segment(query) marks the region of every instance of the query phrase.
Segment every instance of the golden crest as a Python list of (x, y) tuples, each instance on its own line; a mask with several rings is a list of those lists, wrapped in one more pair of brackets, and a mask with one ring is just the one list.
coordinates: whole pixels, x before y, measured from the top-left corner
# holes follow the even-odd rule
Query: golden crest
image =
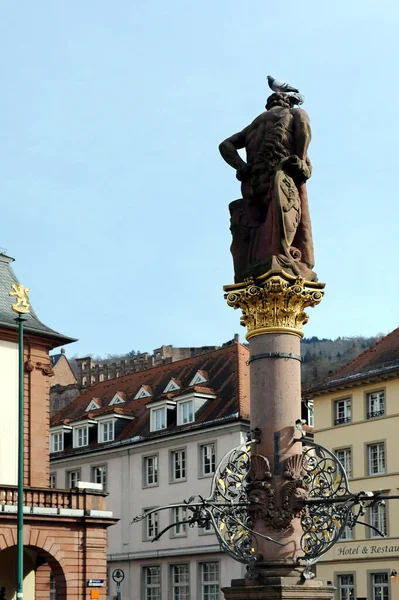
[(15, 303), (11, 305), (13, 311), (19, 314), (24, 314), (29, 313), (30, 309), (30, 304), (28, 294), (31, 288), (25, 288), (22, 284), (18, 283), (16, 284), (12, 284), (11, 287), (13, 291), (9, 292), (9, 296), (15, 296), (16, 298)]

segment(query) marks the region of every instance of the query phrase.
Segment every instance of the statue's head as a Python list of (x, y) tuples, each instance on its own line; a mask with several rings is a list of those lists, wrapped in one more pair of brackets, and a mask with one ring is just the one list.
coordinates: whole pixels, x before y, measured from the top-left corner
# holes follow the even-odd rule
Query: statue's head
[(276, 106), (277, 106), (289, 109), (292, 108), (292, 103), (289, 95), (281, 92), (277, 92), (270, 95), (267, 100), (265, 108), (268, 110)]

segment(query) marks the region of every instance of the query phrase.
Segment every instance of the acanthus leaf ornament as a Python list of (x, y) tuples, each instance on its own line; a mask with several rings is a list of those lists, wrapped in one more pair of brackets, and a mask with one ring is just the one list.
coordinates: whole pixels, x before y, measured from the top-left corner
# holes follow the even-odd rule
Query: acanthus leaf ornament
[(295, 277), (281, 270), (271, 270), (259, 277), (247, 279), (242, 283), (224, 286), (225, 295), (228, 305), (236, 309), (240, 308), (242, 312), (240, 323), (248, 329), (247, 338), (264, 333), (285, 332), (290, 332), (302, 337), (302, 326), (309, 320), (304, 308), (316, 306), (322, 300), (324, 284), (306, 280), (301, 277)]

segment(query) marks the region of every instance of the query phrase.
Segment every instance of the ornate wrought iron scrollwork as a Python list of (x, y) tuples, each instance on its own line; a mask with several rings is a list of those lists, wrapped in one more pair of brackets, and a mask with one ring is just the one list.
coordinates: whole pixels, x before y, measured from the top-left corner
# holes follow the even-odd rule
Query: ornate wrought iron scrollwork
[[(341, 462), (329, 449), (308, 440), (296, 440), (304, 444), (302, 455), (294, 455), (285, 461), (283, 477), (288, 481), (282, 485), (281, 506), (276, 505), (274, 488), (271, 482), (273, 476), (267, 458), (256, 454), (251, 457), (251, 445), (257, 442), (256, 437), (231, 450), (222, 458), (213, 477), (210, 496), (205, 499), (197, 495), (181, 503), (160, 507), (135, 518), (133, 522), (140, 521), (155, 512), (178, 507), (184, 507), (186, 518), (178, 522), (187, 524), (191, 527), (205, 527), (211, 522), (222, 549), (238, 561), (251, 566), (262, 558), (258, 551), (257, 539), (262, 538), (280, 545), (276, 540), (253, 530), (253, 520), (261, 519), (276, 530), (287, 527), (294, 516), (300, 516), (303, 530), (301, 541), (302, 559), (306, 561), (304, 577), (311, 577), (310, 567), (341, 538), (345, 527), (353, 528), (365, 512), (366, 506), (372, 506), (382, 501), (384, 497), (368, 492), (354, 493), (350, 491), (346, 472)], [(169, 529), (179, 524), (171, 523), (156, 536), (153, 541), (158, 539)], [(382, 536), (381, 532), (364, 522)]]
[(303, 532), (301, 539), (301, 548), (304, 554), (302, 558), (306, 561), (305, 576), (310, 574), (310, 567), (338, 541), (347, 527), (354, 528), (356, 524), (361, 523), (372, 529), (382, 537), (385, 535), (372, 526), (358, 519), (365, 514), (366, 508), (382, 502), (382, 498), (377, 494), (370, 492), (353, 493), (350, 489), (347, 475), (344, 467), (337, 457), (328, 449), (313, 442), (301, 440), (305, 444), (303, 450), (303, 458), (304, 480), (308, 487), (308, 496), (304, 502), (305, 508), (301, 521)]

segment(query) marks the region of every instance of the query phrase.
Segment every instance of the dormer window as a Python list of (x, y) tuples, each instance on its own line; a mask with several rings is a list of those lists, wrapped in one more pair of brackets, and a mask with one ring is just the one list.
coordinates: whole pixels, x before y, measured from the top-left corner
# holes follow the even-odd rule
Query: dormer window
[(90, 402), (87, 407), (86, 406), (85, 412), (87, 412), (99, 409), (100, 407), (100, 403), (99, 405), (98, 399), (92, 398)]
[[(167, 428), (170, 423), (172, 419), (174, 419), (176, 404), (173, 400), (168, 399), (166, 400), (162, 400), (155, 402), (151, 402), (147, 404), (146, 408), (150, 410), (150, 432), (160, 431)], [(170, 418), (169, 415), (173, 415)]]
[(64, 448), (64, 436), (63, 432), (57, 432), (51, 434), (51, 452), (55, 452), (62, 451)]
[(78, 422), (73, 423), (73, 448), (79, 448), (84, 447), (88, 445), (90, 441), (89, 434), (89, 429), (97, 424), (96, 420), (90, 419), (86, 419)]
[(166, 411), (166, 407), (161, 408), (153, 409), (151, 412), (151, 431), (158, 431), (167, 428)]
[(65, 443), (64, 442), (64, 433), (69, 433), (72, 429), (70, 426), (62, 425), (60, 426), (56, 426), (51, 429), (50, 438), (50, 451), (51, 453), (55, 452), (59, 452), (64, 450)]
[(113, 441), (114, 439), (114, 418), (106, 420), (99, 422), (98, 439), (99, 443)]
[(151, 397), (151, 395), (150, 391), (147, 386), (142, 385), (134, 397), (134, 401), (135, 400), (143, 398)]
[(194, 390), (190, 392), (177, 397), (175, 399), (177, 407), (177, 426), (185, 425), (195, 421), (196, 415), (203, 405), (208, 401), (216, 398), (215, 394), (198, 392)]
[(207, 382), (207, 379), (204, 372), (198, 371), (197, 372), (189, 384), (189, 387), (201, 384)]
[(192, 399), (182, 402), (178, 402), (178, 413), (177, 424), (182, 425), (194, 422), (195, 418), (194, 405), (194, 400)]
[(164, 394), (170, 393), (176, 391), (177, 391), (181, 388), (180, 387), (176, 381), (177, 380), (171, 379), (163, 391)]
[(74, 430), (74, 447), (82, 447), (88, 445), (88, 425), (84, 425), (84, 426), (79, 427)]
[(109, 406), (125, 403), (125, 401), (124, 394), (120, 392), (117, 392), (113, 397), (109, 404)]

